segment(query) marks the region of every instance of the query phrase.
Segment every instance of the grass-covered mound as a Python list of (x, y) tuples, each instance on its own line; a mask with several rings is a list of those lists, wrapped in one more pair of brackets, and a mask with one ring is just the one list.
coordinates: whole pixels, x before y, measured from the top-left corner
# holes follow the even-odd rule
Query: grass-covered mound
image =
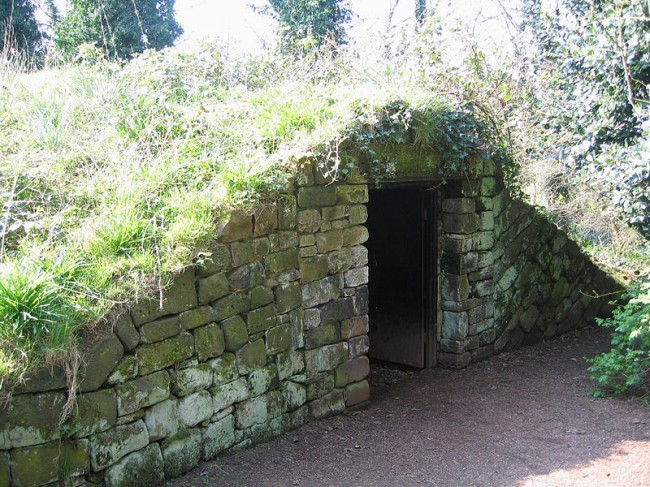
[[(190, 264), (192, 255), (212, 234), (215, 222), (231, 208), (252, 205), (262, 199), (276, 197), (289, 183), (293, 169), (302, 157), (318, 155), (340, 166), (342, 177), (349, 169), (335, 149), (341, 141), (400, 143), (404, 133), (422, 121), (413, 143), (444, 148), (446, 160), (454, 161), (484, 150), (480, 129), (469, 112), (453, 101), (441, 101), (434, 91), (423, 89), (418, 74), (360, 72), (342, 58), (294, 61), (270, 56), (227, 59), (219, 47), (206, 45), (191, 53), (175, 49), (148, 53), (123, 66), (102, 62), (91, 62), (25, 74), (9, 65), (0, 66), (0, 199), (3, 203), (0, 221), (0, 380), (16, 381), (29, 367), (60, 358), (74, 348), (78, 329), (102, 319), (116, 304), (151, 294), (165, 285), (173, 273)], [(453, 134), (465, 134), (456, 141)]]

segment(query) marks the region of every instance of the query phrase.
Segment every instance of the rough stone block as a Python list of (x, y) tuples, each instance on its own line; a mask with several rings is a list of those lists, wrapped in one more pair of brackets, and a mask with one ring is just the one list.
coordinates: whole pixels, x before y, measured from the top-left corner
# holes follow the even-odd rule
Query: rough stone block
[(276, 358), (276, 364), (278, 372), (278, 376), (281, 381), (287, 378), (300, 373), (304, 371), (304, 358), (302, 353), (297, 351), (290, 351), (279, 354)]
[(236, 294), (230, 294), (215, 302), (213, 306), (217, 316), (218, 321), (224, 320), (232, 316), (248, 311), (250, 308), (250, 298), (248, 295)]
[(216, 313), (211, 306), (203, 306), (184, 312), (178, 315), (180, 326), (182, 331), (187, 331), (207, 324), (216, 321), (217, 317)]
[(6, 479), (6, 483), (0, 484), (4, 486), (38, 486), (58, 482), (62, 466), (65, 465), (65, 473), (71, 476), (87, 473), (89, 464), (88, 449), (88, 443), (85, 439), (81, 441), (61, 443), (57, 442), (33, 447), (13, 450), (11, 454), (12, 474), (12, 481), (9, 480), (9, 464), (5, 475), (0, 469), (0, 482)]
[(370, 371), (369, 361), (366, 356), (361, 356), (346, 362), (337, 367), (335, 377), (335, 384), (337, 388), (342, 387), (354, 382), (358, 382), (367, 378)]
[(175, 276), (172, 285), (163, 294), (162, 303), (158, 298), (145, 299), (134, 306), (131, 310), (131, 316), (135, 325), (138, 327), (147, 322), (152, 321), (165, 315), (176, 314), (195, 308), (198, 302), (195, 286), (195, 274), (193, 269), (187, 269), (180, 274)]
[(275, 305), (272, 304), (267, 306), (250, 311), (244, 315), (246, 322), (249, 334), (255, 334), (266, 330), (277, 324), (277, 313)]
[(249, 339), (245, 321), (238, 315), (227, 319), (222, 322), (222, 326), (225, 340), (225, 350), (232, 352), (234, 352), (238, 350), (248, 342)]
[(156, 404), (146, 410), (144, 420), (149, 434), (149, 438), (151, 442), (157, 441), (161, 439), (173, 436), (178, 432), (180, 425), (180, 420), (178, 408), (178, 401), (174, 398)]
[(468, 274), (477, 270), (478, 268), (478, 254), (475, 252), (471, 252), (466, 254), (462, 254), (443, 252), (440, 263), (442, 271), (455, 275)]
[(254, 224), (254, 228), (253, 235), (257, 237), (271, 233), (278, 226), (278, 208), (274, 205), (265, 205), (255, 211), (253, 216)]
[(122, 343), (125, 351), (128, 352), (134, 349), (140, 343), (140, 336), (134, 325), (130, 315), (128, 313), (124, 313), (117, 318), (114, 324), (114, 329), (116, 334)]
[(340, 294), (343, 287), (343, 283), (340, 276), (332, 276), (306, 284), (302, 286), (302, 294), (303, 306), (307, 308), (326, 303), (337, 298)]
[(298, 307), (302, 304), (302, 300), (301, 289), (298, 283), (279, 284), (274, 290), (276, 309), (278, 314), (283, 314)]
[(294, 229), (296, 226), (297, 206), (297, 202), (295, 197), (291, 195), (282, 195), (278, 201), (278, 228), (281, 230), (285, 230)]
[(113, 389), (103, 389), (98, 391), (84, 394), (80, 394), (76, 396), (76, 400), (77, 406), (74, 410), (74, 415), (70, 422), (75, 432), (75, 436), (81, 438), (97, 432), (104, 431), (116, 424), (117, 420), (117, 403), (116, 394)]
[(0, 485), (8, 487), (11, 483), (10, 462), (9, 452), (5, 451), (0, 451)]
[(194, 352), (194, 339), (192, 335), (188, 333), (182, 333), (176, 337), (170, 338), (154, 344), (142, 345), (138, 348), (136, 354), (138, 361), (138, 373), (143, 376), (181, 362), (191, 357)]
[(307, 400), (310, 401), (324, 396), (330, 393), (335, 388), (335, 375), (333, 372), (328, 374), (320, 374), (311, 380), (307, 386)]
[(127, 381), (135, 378), (138, 374), (138, 362), (136, 357), (132, 355), (127, 355), (119, 362), (105, 383), (111, 385), (121, 384)]
[[(460, 341), (456, 340), (445, 339), (441, 339), (440, 343), (440, 347), (443, 352), (458, 354), (463, 354), (466, 350), (466, 341), (464, 340)], [(478, 345), (478, 339), (477, 341), (477, 347)]]
[(288, 350), (292, 343), (291, 323), (283, 325), (281, 325), (268, 330), (265, 335), (266, 349), (268, 355), (273, 355)]
[(351, 225), (359, 225), (363, 224), (367, 221), (368, 215), (367, 207), (362, 204), (360, 205), (355, 205), (350, 207), (349, 216), (349, 221)]
[(264, 262), (267, 276), (272, 277), (277, 275), (284, 271), (291, 269), (298, 269), (298, 250), (294, 248), (289, 249), (273, 253), (268, 255), (264, 258)]
[(305, 349), (314, 349), (328, 344), (332, 344), (340, 341), (340, 333), (338, 323), (329, 323), (331, 324), (326, 324), (313, 329), (307, 330), (305, 333)]
[(244, 375), (252, 371), (265, 366), (266, 362), (266, 348), (263, 340), (260, 339), (246, 345), (239, 350), (236, 355), (237, 360), (237, 364), (240, 374)]
[(369, 400), (370, 396), (370, 389), (369, 384), (367, 380), (363, 380), (363, 381), (347, 385), (345, 389), (346, 407), (349, 407), (364, 403)]
[(477, 251), (489, 251), (495, 247), (495, 239), (493, 231), (485, 231), (474, 234), (472, 240), (472, 250)]
[(494, 212), (490, 211), (484, 211), (479, 214), (479, 230), (484, 231), (490, 231), (494, 230), (495, 223), (494, 218)]
[(336, 185), (336, 203), (342, 204), (367, 203), (369, 200), (368, 185)]
[(123, 416), (133, 413), (143, 408), (160, 402), (168, 398), (170, 394), (170, 380), (168, 372), (163, 370), (116, 386), (118, 415)]
[(326, 255), (318, 255), (317, 256), (306, 258), (301, 258), (299, 265), (301, 280), (302, 283), (309, 283), (323, 278), (328, 275), (328, 260)]
[(199, 361), (204, 361), (208, 359), (220, 356), (225, 350), (225, 341), (223, 332), (220, 326), (216, 323), (213, 323), (193, 330), (194, 340), (194, 346), (196, 355)]
[(149, 438), (146, 426), (142, 419), (138, 421), (123, 425), (119, 425), (105, 432), (98, 433), (90, 437), (90, 458), (92, 470), (97, 471), (101, 470), (113, 464), (129, 453), (139, 450), (147, 446), (149, 442)]
[(213, 412), (218, 412), (225, 409), (234, 404), (245, 400), (250, 397), (250, 392), (247, 381), (242, 378), (229, 383), (216, 386), (211, 390), (213, 402)]
[(470, 198), (445, 198), (442, 202), (442, 211), (446, 213), (456, 213), (460, 214), (465, 213), (476, 213), (476, 208), (474, 199)]
[(266, 287), (262, 286), (258, 286), (251, 289), (250, 294), (250, 305), (251, 309), (255, 309), (269, 304), (273, 302), (274, 296), (272, 290)]
[(369, 275), (368, 271), (368, 267), (362, 267), (351, 269), (344, 274), (345, 284), (346, 287), (357, 287), (368, 283), (368, 279)]
[(458, 234), (470, 234), (476, 232), (479, 228), (479, 219), (478, 215), (474, 213), (462, 214), (453, 214), (447, 213), (442, 215), (442, 217), (444, 232)]
[(470, 352), (466, 352), (461, 354), (441, 352), (438, 356), (438, 362), (441, 366), (450, 368), (455, 369), (460, 369), (464, 368), (468, 366), (472, 359)]
[(369, 320), (367, 315), (364, 315), (341, 321), (341, 339), (348, 339), (362, 335), (366, 335), (369, 330)]
[(284, 250), (299, 246), (299, 239), (297, 231), (279, 231), (278, 236), (279, 250)]
[(362, 335), (348, 340), (349, 356), (351, 358), (355, 358), (368, 353), (369, 349), (369, 337), (366, 335)]
[(17, 395), (13, 396), (7, 410), (3, 410), (0, 416), (0, 449), (7, 449), (40, 444), (60, 438), (59, 425), (59, 419), (65, 400), (64, 392), (46, 392), (38, 394)]
[(178, 408), (180, 421), (187, 427), (192, 427), (210, 418), (213, 413), (213, 402), (211, 394), (207, 391), (203, 390), (182, 398), (178, 402)]
[(470, 289), (468, 277), (464, 275), (442, 274), (442, 287), (441, 292), (443, 300), (454, 301), (463, 301), (468, 298)]
[(468, 322), (468, 316), (467, 312), (461, 312), (457, 313), (455, 312), (443, 311), (442, 330), (442, 337), (445, 338), (455, 340), (462, 340), (467, 336), (469, 323)]
[(294, 411), (303, 405), (307, 401), (306, 390), (306, 386), (291, 381), (287, 381), (282, 384), (282, 388), (281, 390), (284, 398), (284, 402), (288, 411)]
[(321, 215), (318, 209), (309, 209), (300, 211), (297, 216), (298, 227), (298, 231), (302, 233), (308, 234), (312, 234), (318, 231), (320, 227), (321, 223)]
[(219, 242), (226, 243), (243, 240), (245, 240), (252, 235), (253, 229), (253, 216), (238, 210), (231, 212), (230, 217), (226, 223), (219, 223), (217, 226), (216, 237)]
[(520, 325), (524, 331), (528, 333), (533, 327), (539, 318), (540, 314), (538, 310), (535, 306), (531, 306), (521, 315), (520, 320)]
[(338, 229), (322, 232), (316, 234), (316, 243), (317, 249), (319, 253), (326, 253), (334, 250), (339, 249), (343, 246), (343, 234), (344, 230)]
[(336, 205), (334, 206), (322, 208), (322, 216), (324, 220), (336, 220), (344, 218), (348, 216), (350, 211), (350, 207), (346, 205)]
[(229, 284), (228, 280), (223, 272), (215, 274), (208, 277), (198, 279), (196, 282), (196, 286), (199, 304), (206, 304), (216, 300), (224, 296), (229, 293)]
[(471, 362), (478, 362), (486, 359), (494, 355), (494, 347), (492, 343), (488, 345), (484, 346), (472, 351), (471, 354)]
[(231, 263), (231, 259), (229, 247), (227, 245), (218, 243), (214, 240), (213, 240), (206, 251), (200, 253), (198, 258), (195, 259), (196, 267), (196, 275), (200, 277), (210, 275), (230, 267)]
[(355, 316), (367, 315), (369, 312), (369, 289), (367, 285), (365, 285), (357, 288), (353, 297), (352, 296)]
[(331, 185), (327, 186), (303, 187), (298, 190), (298, 206), (306, 208), (313, 207), (322, 207), (334, 205), (337, 201), (336, 186)]
[(368, 240), (369, 236), (368, 231), (366, 227), (359, 225), (343, 228), (343, 246), (352, 246), (359, 245), (364, 243)]
[(240, 429), (248, 428), (256, 424), (264, 424), (268, 418), (268, 395), (262, 395), (238, 404), (235, 409), (235, 416), (237, 427)]
[(135, 478), (139, 487), (155, 487), (161, 485), (165, 479), (163, 458), (158, 443), (153, 443), (142, 450), (132, 453), (107, 470), (105, 476), (105, 483), (107, 487), (131, 487)]
[(255, 286), (257, 286), (264, 283), (265, 277), (265, 271), (261, 261), (256, 261), (252, 263), (238, 267), (228, 274), (227, 278), (231, 290), (236, 291), (243, 291)]
[(455, 253), (465, 253), (471, 251), (473, 248), (473, 239), (465, 235), (446, 234), (442, 240), (442, 249), (444, 252)]
[(328, 324), (351, 318), (355, 315), (354, 304), (352, 298), (339, 298), (322, 306), (320, 310), (321, 322), (324, 324)]
[(207, 426), (203, 431), (203, 441), (202, 460), (209, 460), (215, 457), (220, 453), (231, 447), (235, 442), (235, 423), (233, 415), (229, 415), (224, 418)]
[(140, 327), (140, 334), (142, 343), (148, 344), (158, 342), (176, 335), (180, 334), (180, 324), (178, 315), (172, 315), (174, 316), (164, 317), (145, 324)]
[(348, 347), (347, 343), (338, 343), (336, 344), (328, 345), (317, 349), (305, 351), (305, 360), (306, 370), (309, 375), (314, 375), (320, 372), (333, 370), (348, 359)]
[(368, 251), (365, 247), (361, 245), (357, 245), (350, 248), (352, 259), (352, 267), (360, 267), (364, 266), (368, 264)]
[(343, 390), (339, 389), (336, 389), (324, 396), (309, 403), (309, 415), (312, 417), (317, 419), (326, 417), (341, 413), (345, 410), (345, 395)]
[(279, 384), (277, 367), (273, 364), (262, 369), (251, 371), (248, 377), (248, 384), (252, 396), (258, 396), (267, 392), (272, 389), (275, 389)]
[(182, 369), (170, 371), (171, 387), (171, 392), (177, 396), (185, 396), (201, 389), (206, 389), (212, 385), (213, 379), (213, 371), (210, 365), (206, 363), (196, 365)]
[(509, 267), (503, 274), (499, 279), (497, 283), (496, 288), (499, 293), (502, 293), (506, 291), (511, 288), (515, 281), (517, 280), (518, 276), (517, 270), (513, 267)]
[(217, 386), (223, 384), (230, 382), (236, 379), (239, 375), (236, 363), (236, 358), (234, 354), (226, 353), (221, 356), (208, 362), (213, 370), (213, 385)]
[(106, 380), (124, 355), (124, 348), (117, 336), (112, 335), (103, 339), (93, 346), (85, 355), (87, 358), (86, 366), (83, 370), (82, 377), (79, 384), (79, 390), (82, 392), (88, 392), (97, 390)]
[(164, 465), (165, 478), (168, 479), (178, 477), (188, 472), (198, 465), (201, 455), (201, 447), (202, 435), (200, 429), (196, 428), (182, 431), (173, 437), (165, 440), (161, 443), (161, 449)]

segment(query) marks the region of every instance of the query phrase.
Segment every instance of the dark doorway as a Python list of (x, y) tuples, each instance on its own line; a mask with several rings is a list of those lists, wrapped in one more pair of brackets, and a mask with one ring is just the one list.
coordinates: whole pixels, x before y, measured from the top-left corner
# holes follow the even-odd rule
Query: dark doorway
[(370, 301), (370, 357), (382, 360), (422, 368), (435, 366), (435, 350), (434, 321), (436, 306), (434, 297), (435, 269), (434, 195), (434, 191), (419, 187), (399, 187), (371, 190), (368, 208), (368, 228), (370, 237), (367, 243), (369, 254), (370, 277), (369, 281)]

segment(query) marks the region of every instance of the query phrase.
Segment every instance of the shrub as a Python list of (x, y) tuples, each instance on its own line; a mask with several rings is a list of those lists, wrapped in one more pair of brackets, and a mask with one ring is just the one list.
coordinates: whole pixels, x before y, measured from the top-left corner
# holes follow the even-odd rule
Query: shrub
[(628, 293), (629, 302), (615, 309), (611, 318), (598, 320), (599, 324), (613, 329), (612, 340), (612, 350), (592, 359), (589, 370), (593, 379), (597, 382), (593, 392), (596, 397), (601, 397), (606, 395), (628, 393), (640, 394), (645, 397), (650, 393), (650, 279), (646, 279), (631, 289)]

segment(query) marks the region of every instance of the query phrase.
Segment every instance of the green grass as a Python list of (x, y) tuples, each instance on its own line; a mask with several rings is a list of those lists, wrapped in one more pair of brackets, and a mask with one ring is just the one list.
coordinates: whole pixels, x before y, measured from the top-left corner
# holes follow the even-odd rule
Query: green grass
[(386, 106), (413, 107), (437, 106), (441, 117), (454, 111), (454, 103), (431, 102), (439, 97), (423, 82), (417, 71), (389, 74), (360, 69), (356, 59), (322, 57), (298, 60), (272, 55), (233, 58), (217, 45), (204, 45), (191, 53), (176, 49), (147, 53), (123, 66), (104, 62), (64, 66), (28, 74), (6, 63), (0, 65), (0, 289), (0, 379), (17, 378), (31, 366), (54, 360), (75, 345), (76, 330), (101, 319), (115, 304), (156, 292), (157, 284), (191, 263), (191, 254), (210, 238), (216, 221), (234, 207), (249, 207), (285, 188), (298, 161), (305, 156), (330, 153), (331, 144), (349, 138), (355, 130), (373, 130), (371, 124), (386, 118)]

